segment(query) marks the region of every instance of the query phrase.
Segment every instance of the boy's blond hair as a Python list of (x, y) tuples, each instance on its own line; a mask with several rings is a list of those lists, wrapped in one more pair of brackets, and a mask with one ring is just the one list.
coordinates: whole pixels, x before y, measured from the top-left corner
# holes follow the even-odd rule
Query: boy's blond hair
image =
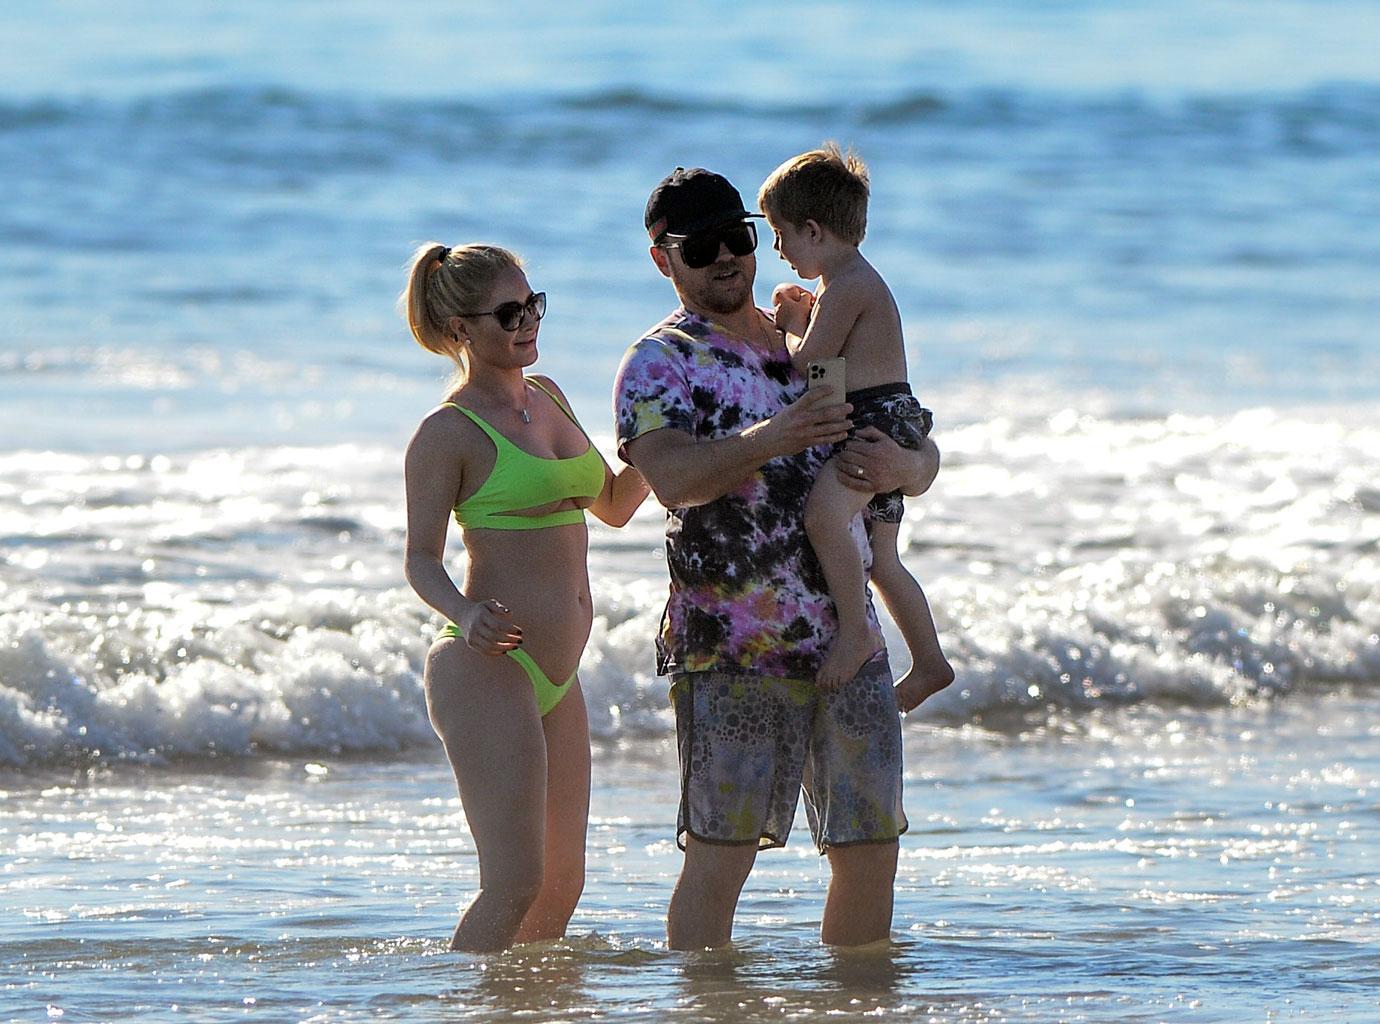
[(869, 190), (869, 175), (865, 164), (851, 148), (844, 154), (835, 142), (829, 141), (819, 149), (801, 154), (781, 164), (767, 179), (758, 192), (758, 205), (770, 218), (799, 227), (811, 219), (849, 244), (859, 245), (865, 236)]

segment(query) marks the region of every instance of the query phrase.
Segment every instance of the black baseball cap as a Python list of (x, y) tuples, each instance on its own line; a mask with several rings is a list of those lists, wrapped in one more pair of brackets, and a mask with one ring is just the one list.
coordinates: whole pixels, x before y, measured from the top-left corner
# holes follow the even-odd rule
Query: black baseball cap
[(658, 242), (665, 234), (688, 235), (727, 223), (761, 215), (748, 212), (744, 207), (740, 193), (725, 177), (707, 169), (678, 167), (652, 190), (646, 206), (644, 224), (653, 242)]

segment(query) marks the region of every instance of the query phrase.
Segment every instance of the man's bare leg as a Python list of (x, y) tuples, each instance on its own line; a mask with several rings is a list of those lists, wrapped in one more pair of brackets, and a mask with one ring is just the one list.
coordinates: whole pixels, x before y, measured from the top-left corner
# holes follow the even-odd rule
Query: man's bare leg
[(892, 841), (885, 843), (869, 843), (830, 848), (827, 852), (831, 869), (831, 877), (821, 930), (821, 941), (830, 945), (855, 946), (890, 938), (899, 842)]
[(756, 844), (726, 845), (704, 843), (687, 834), (684, 865), (670, 902), (667, 925), (668, 944), (671, 949), (688, 950), (722, 946), (731, 941), (734, 914), (742, 887), (753, 865), (757, 851)]

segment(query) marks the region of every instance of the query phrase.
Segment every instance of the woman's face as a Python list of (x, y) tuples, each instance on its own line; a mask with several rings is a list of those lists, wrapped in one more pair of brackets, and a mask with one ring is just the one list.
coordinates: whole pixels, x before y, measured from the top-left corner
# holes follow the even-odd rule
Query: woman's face
[[(502, 321), (506, 318), (489, 313), (459, 317), (473, 359), (500, 368), (527, 367), (537, 360), (537, 338), (540, 322), (530, 309), (523, 309), (519, 323), (513, 330), (505, 330)], [(532, 299), (533, 294), (524, 272), (519, 267), (511, 267), (502, 272), (496, 280), (480, 311), (512, 312), (512, 303), (524, 308)]]

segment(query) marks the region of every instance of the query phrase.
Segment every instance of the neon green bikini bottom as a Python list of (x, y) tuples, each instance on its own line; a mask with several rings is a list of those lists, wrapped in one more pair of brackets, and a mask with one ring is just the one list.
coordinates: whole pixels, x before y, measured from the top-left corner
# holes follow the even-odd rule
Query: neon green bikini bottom
[[(575, 680), (577, 673), (573, 673), (564, 683), (554, 684), (523, 649), (517, 648), (504, 653), (524, 669), (531, 683), (540, 715), (544, 717), (557, 706), (570, 689), (571, 683)], [(457, 624), (448, 622), (439, 632), (438, 638), (448, 638), (465, 639)]]

